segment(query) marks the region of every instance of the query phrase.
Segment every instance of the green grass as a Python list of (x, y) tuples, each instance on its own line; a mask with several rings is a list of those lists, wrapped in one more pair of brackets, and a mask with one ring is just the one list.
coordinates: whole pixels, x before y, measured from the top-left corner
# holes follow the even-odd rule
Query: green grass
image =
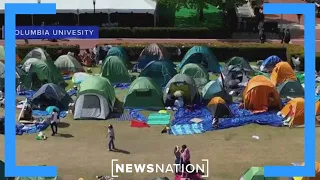
[(214, 6), (209, 6), (208, 8), (204, 10), (204, 14), (205, 20), (204, 22), (200, 22), (199, 20), (199, 16), (196, 10), (192, 9), (184, 8), (181, 9), (175, 13), (175, 26), (178, 27), (220, 27), (222, 24), (222, 19), (220, 14), (220, 10)]

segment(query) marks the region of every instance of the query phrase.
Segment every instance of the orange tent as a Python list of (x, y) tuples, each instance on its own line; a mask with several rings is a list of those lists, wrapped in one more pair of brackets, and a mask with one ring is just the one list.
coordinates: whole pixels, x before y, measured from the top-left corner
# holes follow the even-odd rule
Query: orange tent
[(293, 109), (293, 116), (289, 124), (289, 127), (297, 126), (302, 125), (304, 125), (304, 99), (302, 98), (295, 98), (291, 100), (282, 108), (281, 113), (284, 117), (288, 115), (290, 111), (290, 105)]
[(281, 107), (280, 98), (278, 93), (274, 85), (269, 79), (262, 75), (260, 75), (253, 77), (248, 83), (243, 94), (244, 108), (253, 111), (254, 113), (263, 112), (264, 112), (271, 108), (276, 108), (280, 109)]
[(226, 102), (220, 97), (215, 97), (213, 98), (209, 101), (209, 102), (207, 106), (211, 105), (220, 104), (226, 104)]
[(318, 101), (317, 100), (315, 109), (316, 113), (316, 117), (318, 115), (319, 117), (320, 113), (320, 101)]
[(288, 80), (296, 81), (297, 79), (294, 71), (288, 62), (279, 62), (274, 68), (271, 74), (270, 78), (272, 82), (276, 85), (280, 84)]

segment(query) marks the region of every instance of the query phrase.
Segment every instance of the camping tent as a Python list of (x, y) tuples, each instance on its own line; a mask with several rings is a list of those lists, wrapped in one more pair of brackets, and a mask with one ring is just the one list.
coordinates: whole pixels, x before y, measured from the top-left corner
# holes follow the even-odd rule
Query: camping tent
[(140, 54), (139, 59), (145, 57), (154, 57), (155, 60), (168, 60), (170, 59), (170, 55), (166, 48), (163, 46), (159, 44), (150, 44), (144, 48)]
[(97, 76), (88, 76), (80, 85), (79, 91), (77, 99), (75, 103), (74, 115), (74, 119), (78, 120), (79, 119), (86, 119), (90, 120), (95, 119), (99, 119), (103, 120), (107, 118), (110, 112), (112, 112), (115, 104), (116, 97), (114, 88), (111, 84), (108, 79), (103, 77)]
[(43, 84), (48, 83), (53, 83), (62, 86), (65, 84), (64, 80), (58, 68), (54, 65), (52, 61), (36, 61), (38, 62), (32, 64), (26, 77), (24, 78), (23, 83), (24, 87), (28, 89), (35, 89), (40, 88)]
[(245, 59), (243, 57), (239, 57), (235, 56), (236, 57), (232, 57), (225, 65), (225, 67), (234, 66), (239, 66), (244, 70), (248, 72), (252, 72), (253, 71), (252, 67), (251, 67), (249, 62)]
[(85, 80), (86, 78), (87, 77), (91, 75), (83, 72), (76, 72), (78, 73), (74, 73), (72, 78), (72, 82), (75, 84), (79, 84)]
[(110, 82), (112, 84), (128, 83), (131, 82), (131, 79), (126, 66), (121, 58), (117, 56), (108, 56), (104, 62), (104, 63), (101, 68), (101, 76), (107, 78)]
[(272, 82), (276, 85), (283, 83), (285, 81), (289, 80), (296, 81), (297, 79), (294, 71), (288, 62), (280, 62), (278, 63), (277, 63), (271, 74), (270, 78)]
[(29, 52), (25, 57), (23, 60), (23, 63), (27, 60), (31, 58), (37, 58), (37, 59), (45, 61), (48, 60), (52, 61), (51, 57), (50, 56), (44, 49), (40, 48), (35, 48)]
[(169, 99), (167, 99), (168, 95), (172, 97), (173, 97), (173, 94), (177, 91), (183, 91), (183, 97), (185, 102), (188, 103), (192, 103), (195, 99), (195, 98), (198, 94), (198, 90), (195, 83), (194, 79), (184, 74), (177, 74), (168, 82), (165, 88), (164, 98), (164, 102), (165, 102)]
[(264, 112), (268, 110), (269, 109), (279, 109), (281, 108), (280, 99), (279, 95), (273, 83), (263, 75), (259, 75), (254, 77), (248, 82), (248, 84), (243, 93), (244, 108), (252, 111), (256, 113), (257, 112)]
[(300, 83), (299, 81), (293, 81), (289, 80), (282, 83), (277, 86), (277, 89), (279, 93), (280, 97), (288, 97), (286, 96), (293, 97), (304, 97), (304, 89)]
[(151, 78), (145, 77), (139, 77), (133, 81), (128, 90), (124, 99), (124, 104), (122, 105), (126, 108), (135, 108), (156, 109), (162, 109), (164, 108), (164, 104), (162, 98), (163, 92), (162, 94), (161, 87), (156, 84)]
[(61, 110), (68, 110), (68, 106), (71, 101), (72, 103), (72, 99), (71, 98), (63, 88), (55, 84), (51, 83), (46, 83), (48, 84), (45, 84), (33, 95), (31, 101), (33, 105), (42, 107), (41, 108), (41, 109), (45, 109), (49, 106), (55, 106), (59, 108)]
[(216, 57), (213, 53), (208, 47), (202, 46), (195, 46), (188, 50), (188, 51), (185, 55), (180, 64), (179, 63), (179, 67), (181, 70), (183, 66), (189, 63), (203, 64), (204, 67), (209, 71), (218, 73), (219, 71), (220, 73), (220, 65)]
[(54, 63), (61, 72), (61, 73), (66, 74), (72, 74), (76, 72), (84, 72), (84, 68), (82, 67), (81, 63), (76, 60), (73, 56), (69, 55), (62, 55), (58, 57)]
[(245, 86), (245, 85), (249, 80), (249, 76), (247, 75), (247, 71), (244, 70), (242, 66), (231, 66), (233, 65), (229, 66), (225, 69), (222, 71), (223, 80), (220, 75), (219, 79), (223, 82), (225, 88), (230, 91), (233, 90), (241, 88), (241, 86)]
[(263, 61), (260, 67), (260, 71), (265, 72), (271, 72), (276, 65), (277, 63), (281, 62), (281, 60), (278, 56), (274, 55), (273, 55), (271, 56), (270, 56)]
[(228, 106), (225, 101), (221, 98), (220, 97), (216, 97), (211, 99), (207, 106), (207, 108), (211, 113), (214, 118), (223, 118), (232, 117), (232, 114)]
[(319, 116), (320, 114), (320, 103), (319, 99), (316, 103), (315, 112), (316, 110), (316, 116)]
[(202, 99), (203, 97), (204, 101), (208, 101), (213, 98), (216, 97), (220, 97), (225, 100), (224, 101), (228, 102), (228, 103), (232, 101), (232, 96), (229, 95), (222, 86), (219, 81), (210, 81), (203, 87), (202, 92)]
[(182, 69), (180, 71), (181, 74), (184, 74), (189, 76), (194, 79), (196, 84), (198, 87), (206, 84), (209, 80), (209, 75), (206, 69), (201, 65), (199, 64), (189, 63), (182, 67)]
[[(4, 88), (5, 72), (5, 66), (0, 60), (0, 91), (3, 87)], [(19, 84), (19, 81), (25, 77), (26, 75), (26, 73), (19, 68), (16, 68), (16, 86), (20, 85)]]
[(38, 61), (42, 61), (36, 58), (30, 58), (25, 61), (24, 62), (22, 65), (21, 69), (25, 71), (25, 72), (29, 72), (31, 65), (38, 62)]
[(114, 46), (110, 48), (107, 53), (107, 56), (117, 56), (121, 58), (121, 60), (123, 60), (125, 65), (127, 65), (129, 61), (129, 58), (127, 54), (125, 49), (123, 47), (119, 46)]
[(239, 180), (279, 180), (279, 178), (273, 177), (264, 177), (264, 168), (262, 167), (252, 167), (250, 168), (243, 174)]
[[(5, 51), (4, 46), (1, 46), (0, 44), (0, 62), (4, 63), (5, 61)], [(16, 64), (20, 63), (21, 59), (17, 53), (16, 56)]]
[(172, 77), (174, 77), (177, 73), (174, 67), (171, 63), (169, 63), (166, 61), (152, 61), (141, 71), (140, 76), (141, 77), (148, 77), (150, 78), (156, 83), (160, 86), (162, 87), (166, 85)]

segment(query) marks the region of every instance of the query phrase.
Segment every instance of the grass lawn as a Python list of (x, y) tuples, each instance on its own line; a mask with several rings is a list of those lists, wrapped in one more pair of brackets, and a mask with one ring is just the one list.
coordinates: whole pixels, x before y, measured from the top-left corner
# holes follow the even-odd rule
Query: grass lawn
[(204, 22), (200, 22), (199, 20), (199, 16), (196, 10), (192, 9), (184, 8), (181, 9), (175, 13), (175, 26), (178, 27), (218, 27), (222, 25), (222, 21), (220, 13), (219, 15), (220, 10), (214, 6), (209, 6), (208, 8), (204, 10), (205, 21)]
[[(181, 136), (175, 136), (160, 133), (164, 126), (157, 126), (149, 128), (131, 128), (129, 122), (119, 122), (114, 120), (100, 121), (74, 121), (72, 115), (68, 115), (60, 125), (59, 131), (60, 135), (53, 137), (50, 136), (47, 141), (36, 141), (36, 134), (26, 134), (21, 136), (17, 136), (17, 165), (40, 165), (44, 164), (58, 166), (58, 173), (66, 180), (76, 180), (81, 177), (87, 180), (94, 180), (96, 175), (102, 175), (111, 174), (111, 159), (119, 159), (119, 163), (154, 163), (163, 164), (174, 163), (173, 148), (177, 145), (187, 144), (191, 151), (191, 163), (200, 163), (201, 159), (209, 159), (210, 163), (210, 176), (209, 180), (237, 180), (245, 170), (252, 166), (275, 165), (289, 165), (293, 162), (303, 162), (304, 144), (303, 128), (290, 129), (286, 127), (278, 128), (253, 124), (241, 127), (209, 132), (197, 135)], [(108, 152), (107, 149), (106, 131), (109, 124), (113, 124), (115, 129), (116, 137), (115, 144), (117, 148), (130, 152), (130, 154), (124, 153)], [(126, 180), (150, 180), (156, 177), (167, 176), (173, 179), (173, 174), (141, 174), (130, 174), (122, 175), (117, 179)], [(123, 99), (126, 90), (117, 90), (117, 96), (119, 100)], [(4, 150), (0, 147), (0, 159), (4, 159), (3, 155)], [(93, 68), (93, 73), (99, 73), (99, 68)], [(259, 140), (252, 139), (253, 134), (259, 136)], [(46, 135), (51, 135), (50, 128), (45, 131)], [(0, 142), (4, 143), (4, 137), (0, 135)], [(316, 135), (320, 137), (320, 130), (317, 129)], [(320, 154), (320, 149), (318, 146), (316, 154)], [(0, 109), (0, 115), (3, 115), (3, 109)], [(319, 137), (316, 143), (320, 144)]]

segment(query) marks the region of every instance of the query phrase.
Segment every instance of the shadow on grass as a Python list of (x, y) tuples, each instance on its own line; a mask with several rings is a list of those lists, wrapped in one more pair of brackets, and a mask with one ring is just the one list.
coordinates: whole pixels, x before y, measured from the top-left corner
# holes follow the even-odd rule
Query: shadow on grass
[(58, 124), (58, 128), (67, 128), (71, 125), (70, 124), (65, 122), (61, 122), (59, 123)]
[(199, 16), (197, 13), (191, 12), (190, 13), (189, 17), (175, 17), (175, 26), (178, 27), (218, 27), (222, 26), (222, 17), (220, 13), (219, 12), (209, 13), (204, 13), (204, 18), (205, 18), (204, 22), (200, 22), (199, 20)]
[(112, 152), (120, 153), (125, 154), (130, 154), (130, 152), (125, 150), (115, 148), (115, 149), (112, 150)]
[(73, 138), (74, 136), (70, 134), (58, 133), (60, 134), (55, 135), (58, 137), (69, 138)]

